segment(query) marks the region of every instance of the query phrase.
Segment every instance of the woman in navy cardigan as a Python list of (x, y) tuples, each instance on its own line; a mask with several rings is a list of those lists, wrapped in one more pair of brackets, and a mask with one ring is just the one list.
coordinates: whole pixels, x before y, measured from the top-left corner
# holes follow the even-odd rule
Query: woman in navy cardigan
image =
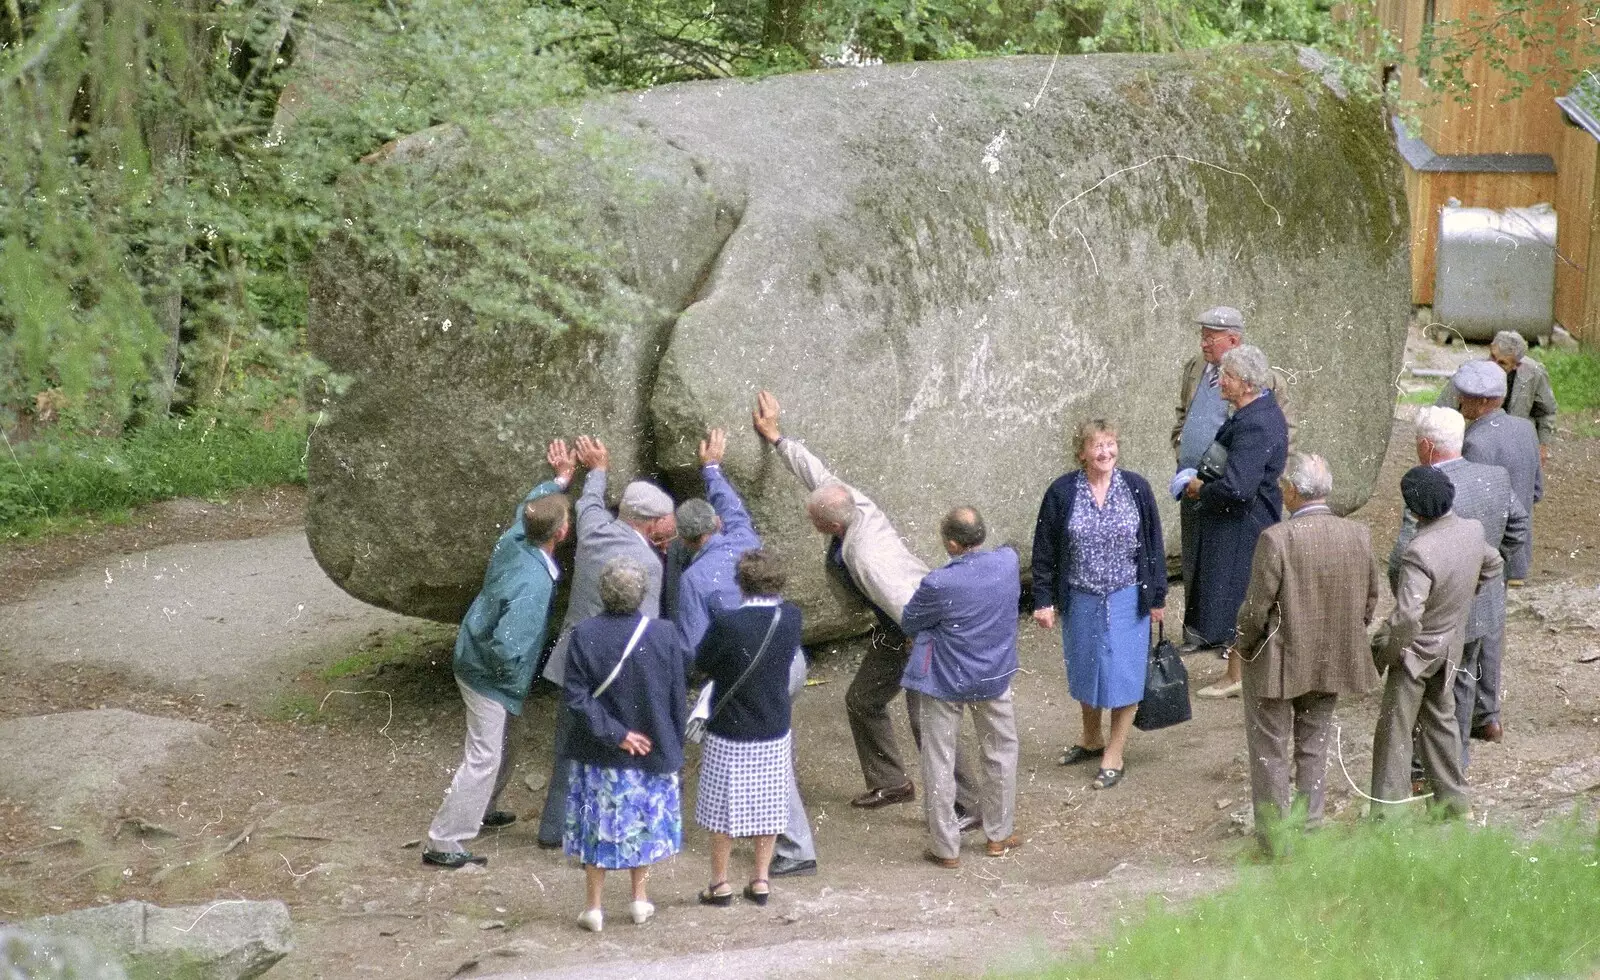
[(627, 868), (631, 871), (633, 899), (628, 909), (634, 922), (643, 925), (656, 911), (646, 892), (648, 866), (681, 850), (682, 832), (679, 773), (682, 767), (689, 651), (679, 631), (668, 622), (643, 618), (638, 612), (648, 582), (644, 566), (634, 558), (618, 557), (605, 564), (598, 582), (604, 613), (577, 624), (571, 635), (563, 689), (565, 703), (578, 720), (570, 745), (570, 775), (564, 843), (566, 853), (579, 859), (586, 871), (587, 905), (578, 923), (597, 933), (603, 926), (602, 894), (606, 870)]
[[(1075, 448), (1082, 467), (1055, 480), (1044, 495), (1035, 529), (1032, 562), (1034, 621), (1048, 630), (1061, 622), (1069, 692), (1081, 704), (1082, 736), (1060, 759), (1062, 766), (1097, 759), (1100, 766), (1092, 787), (1105, 790), (1120, 781), (1127, 768), (1122, 754), (1146, 681), (1150, 620), (1162, 621), (1167, 581), (1162, 533), (1153, 492), (1144, 477), (1118, 468), (1117, 428), (1101, 418), (1080, 425)], [(1102, 710), (1110, 709), (1109, 737), (1102, 728)]]

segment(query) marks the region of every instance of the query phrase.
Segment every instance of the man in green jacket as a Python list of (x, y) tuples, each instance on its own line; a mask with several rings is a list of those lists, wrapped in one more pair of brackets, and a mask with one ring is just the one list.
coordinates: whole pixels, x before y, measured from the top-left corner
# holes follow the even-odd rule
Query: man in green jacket
[(563, 492), (571, 480), (577, 460), (560, 438), (548, 447), (547, 458), (557, 475), (532, 490), (520, 506), (518, 518), (497, 540), (481, 590), (460, 625), (453, 661), (454, 675), (465, 704), (467, 724), (464, 758), (430, 827), (423, 862), (449, 868), (488, 861), (462, 847), (484, 827), (513, 823), (514, 815), (493, 808), (511, 770), (507, 738), (510, 716), (520, 715), (546, 638), (550, 605), (560, 570), (553, 557), (556, 546), (568, 536), (570, 502)]

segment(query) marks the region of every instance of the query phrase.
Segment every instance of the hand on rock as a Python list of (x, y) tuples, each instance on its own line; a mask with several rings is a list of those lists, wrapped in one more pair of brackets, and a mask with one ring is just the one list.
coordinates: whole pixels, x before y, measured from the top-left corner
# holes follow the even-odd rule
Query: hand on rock
[(780, 406), (778, 400), (769, 392), (764, 390), (758, 393), (757, 407), (753, 413), (754, 426), (759, 435), (769, 443), (776, 444), (782, 436), (779, 427)]
[(724, 430), (717, 428), (713, 428), (708, 431), (707, 439), (700, 441), (698, 449), (698, 459), (701, 466), (720, 464), (725, 455), (726, 449), (726, 436)]
[(608, 469), (609, 459), (608, 450), (602, 442), (590, 436), (584, 435), (576, 438), (576, 449), (578, 462), (591, 471), (603, 471)]
[(558, 438), (550, 443), (547, 450), (547, 460), (554, 471), (557, 480), (564, 484), (569, 483), (574, 473), (577, 463), (577, 458), (569, 448), (565, 440)]

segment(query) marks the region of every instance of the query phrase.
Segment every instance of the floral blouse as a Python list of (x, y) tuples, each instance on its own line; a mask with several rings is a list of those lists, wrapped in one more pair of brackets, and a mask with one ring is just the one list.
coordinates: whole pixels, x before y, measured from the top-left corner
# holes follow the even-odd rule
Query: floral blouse
[(1138, 582), (1137, 556), (1139, 543), (1139, 516), (1136, 502), (1119, 468), (1113, 471), (1111, 482), (1103, 505), (1096, 505), (1086, 474), (1079, 481), (1066, 536), (1069, 553), (1067, 564), (1067, 583), (1072, 590), (1104, 597)]

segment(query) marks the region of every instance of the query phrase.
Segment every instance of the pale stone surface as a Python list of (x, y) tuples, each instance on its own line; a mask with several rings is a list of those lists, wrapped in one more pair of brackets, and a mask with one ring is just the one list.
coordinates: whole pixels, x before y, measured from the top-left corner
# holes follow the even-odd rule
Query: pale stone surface
[(294, 949), (288, 908), (280, 901), (220, 900), (204, 905), (164, 908), (136, 900), (39, 918), (22, 924), (25, 931), (41, 935), (74, 939), (126, 965), (131, 977), (170, 980), (249, 980), (262, 975)]

